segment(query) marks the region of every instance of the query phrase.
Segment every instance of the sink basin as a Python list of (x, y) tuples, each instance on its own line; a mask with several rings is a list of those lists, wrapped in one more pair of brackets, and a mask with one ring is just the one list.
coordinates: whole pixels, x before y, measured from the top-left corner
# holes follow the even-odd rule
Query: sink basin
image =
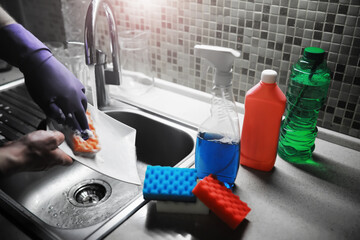
[[(57, 166), (42, 172), (24, 172), (0, 179), (0, 207), (25, 231), (37, 238), (52, 239), (83, 239), (93, 235), (101, 236), (122, 222), (145, 203), (142, 197), (142, 187), (113, 179), (89, 168), (75, 161), (71, 166)], [(196, 135), (195, 130), (182, 124), (119, 102), (117, 106), (104, 111), (111, 117), (132, 127), (137, 130), (136, 143), (138, 173), (142, 183), (145, 177), (145, 173), (147, 165), (175, 166), (188, 167), (193, 164), (194, 142)], [(10, 119), (21, 119), (15, 114), (21, 114), (22, 109), (19, 103), (14, 104), (10, 102), (0, 102), (4, 109), (4, 104), (17, 111), (11, 111)], [(20, 85), (8, 91), (13, 95), (20, 94), (24, 97), (24, 85)], [(0, 126), (16, 132), (10, 137), (18, 136), (24, 134), (10, 125)], [(34, 115), (34, 118), (41, 119), (43, 115), (36, 115), (36, 110), (25, 113)], [(30, 125), (22, 122), (23, 126)], [(36, 104), (31, 106), (36, 108)]]

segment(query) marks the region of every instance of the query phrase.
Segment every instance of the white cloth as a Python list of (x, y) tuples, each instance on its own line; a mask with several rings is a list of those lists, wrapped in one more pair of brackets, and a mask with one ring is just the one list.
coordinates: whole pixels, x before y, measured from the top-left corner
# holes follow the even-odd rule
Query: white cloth
[[(101, 149), (94, 158), (88, 158), (81, 156), (75, 155), (71, 149), (65, 141), (58, 147), (75, 160), (87, 166), (92, 169), (110, 177), (126, 182), (134, 184), (141, 185), (141, 182), (138, 175), (136, 163), (136, 150), (135, 146), (136, 130), (112, 118), (88, 104), (88, 111), (90, 112), (94, 125), (96, 133), (98, 136)], [(49, 124), (48, 129), (54, 129), (54, 125)]]

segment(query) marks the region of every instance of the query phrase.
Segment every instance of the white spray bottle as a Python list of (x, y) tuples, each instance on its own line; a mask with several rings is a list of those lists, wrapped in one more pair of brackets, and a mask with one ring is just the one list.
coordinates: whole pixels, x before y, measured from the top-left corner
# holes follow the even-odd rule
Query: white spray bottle
[(240, 135), (240, 128), (239, 121), (232, 90), (232, 68), (235, 58), (240, 57), (240, 52), (229, 48), (219, 47), (204, 45), (195, 45), (195, 55), (206, 59), (215, 70), (215, 74), (213, 82), (211, 109), (211, 116), (199, 127), (198, 132), (195, 155), (195, 166), (197, 170), (197, 175), (200, 180), (212, 173), (229, 188), (233, 188), (239, 165)]

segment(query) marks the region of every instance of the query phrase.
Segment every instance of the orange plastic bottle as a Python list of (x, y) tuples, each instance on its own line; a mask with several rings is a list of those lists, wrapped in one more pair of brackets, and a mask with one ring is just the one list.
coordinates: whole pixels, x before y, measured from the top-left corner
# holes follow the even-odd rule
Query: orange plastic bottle
[(261, 75), (261, 81), (247, 92), (245, 99), (245, 112), (240, 145), (241, 145), (240, 164), (245, 166), (264, 171), (269, 171), (273, 168), (276, 159), (279, 133), (282, 116), (284, 112), (286, 103), (286, 97), (276, 83), (276, 79), (277, 75), (276, 71), (270, 70), (264, 70)]

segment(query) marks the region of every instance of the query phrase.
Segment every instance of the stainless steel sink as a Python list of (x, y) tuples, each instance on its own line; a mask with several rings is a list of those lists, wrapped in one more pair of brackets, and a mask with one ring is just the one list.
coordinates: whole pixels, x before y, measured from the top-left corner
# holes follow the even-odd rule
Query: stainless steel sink
[[(57, 166), (43, 172), (25, 172), (16, 174), (12, 176), (0, 179), (0, 208), (26, 232), (38, 238), (49, 239), (95, 239), (102, 236), (120, 224), (147, 202), (142, 199), (142, 187), (113, 179), (91, 169), (75, 161), (70, 167)], [(140, 178), (143, 182), (147, 165), (155, 165), (188, 167), (193, 164), (194, 142), (196, 135), (195, 129), (177, 122), (117, 101), (115, 105), (105, 111), (109, 116), (130, 126), (137, 130), (136, 144), (137, 154), (137, 167)], [(36, 121), (30, 124), (23, 121), (21, 117), (16, 115), (21, 113), (22, 109), (30, 99), (24, 99), (23, 104), (11, 102), (8, 97), (2, 103), (0, 98), (0, 105), (4, 110), (6, 105), (11, 106), (3, 113), (11, 113), (2, 118), (17, 119), (17, 125), (8, 123), (0, 127), (4, 142), (27, 133), (16, 130), (18, 124), (31, 127), (27, 130), (35, 129)], [(14, 97), (21, 94), (22, 98), (28, 98), (24, 93), (24, 87), (22, 83), (18, 86), (1, 92), (0, 96), (11, 94)], [(35, 110), (25, 112), (35, 119), (41, 120), (44, 116), (32, 102), (31, 106)], [(8, 140), (2, 128), (13, 132)], [(17, 111), (8, 111), (10, 108)]]

